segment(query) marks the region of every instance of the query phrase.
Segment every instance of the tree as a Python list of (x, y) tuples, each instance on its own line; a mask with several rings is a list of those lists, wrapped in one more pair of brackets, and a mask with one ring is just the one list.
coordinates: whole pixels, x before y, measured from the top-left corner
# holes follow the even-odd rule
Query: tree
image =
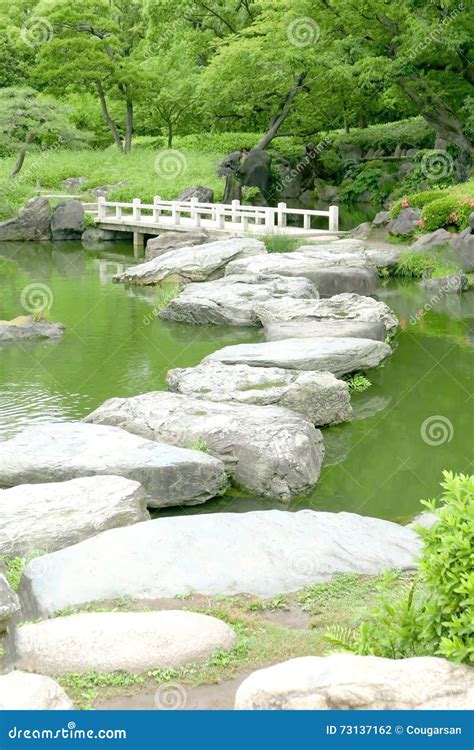
[(39, 96), (36, 91), (30, 88), (5, 88), (0, 90), (0, 132), (3, 142), (8, 145), (10, 150), (19, 149), (18, 157), (10, 176), (14, 177), (18, 175), (24, 163), (28, 149), (33, 143), (49, 144), (60, 143), (64, 145), (73, 145), (78, 142), (84, 143), (84, 134), (77, 130), (70, 122), (68, 109), (54, 100)]

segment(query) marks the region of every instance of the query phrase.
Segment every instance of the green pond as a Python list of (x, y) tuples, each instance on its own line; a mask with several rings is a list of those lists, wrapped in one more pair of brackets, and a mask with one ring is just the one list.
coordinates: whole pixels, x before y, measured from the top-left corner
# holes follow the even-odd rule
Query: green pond
[[(165, 323), (151, 313), (157, 293), (155, 289), (133, 289), (113, 284), (110, 277), (134, 261), (130, 245), (112, 244), (105, 253), (85, 251), (79, 243), (28, 244), (2, 243), (0, 251), (0, 269), (0, 319), (10, 319), (24, 313), (21, 302), (36, 288), (53, 300), (49, 318), (66, 324), (65, 336), (55, 341), (4, 344), (0, 351), (0, 439), (8, 438), (23, 428), (42, 422), (80, 419), (111, 396), (125, 397), (165, 387), (165, 375), (170, 368), (196, 365), (206, 355), (225, 345), (262, 340), (258, 329), (196, 327)], [(472, 399), (474, 292), (447, 296), (414, 322), (414, 317), (432, 297), (413, 283), (390, 283), (381, 288), (379, 295), (402, 320), (393, 356), (383, 367), (370, 372), (372, 388), (353, 397), (354, 421), (324, 431), (326, 459), (320, 482), (310, 495), (292, 500), (288, 509), (346, 510), (404, 522), (420, 511), (420, 499), (438, 495), (442, 469), (448, 468), (460, 472), (472, 471), (473, 415)], [(193, 508), (167, 510), (167, 514), (282, 508), (282, 504), (234, 490), (229, 495)]]

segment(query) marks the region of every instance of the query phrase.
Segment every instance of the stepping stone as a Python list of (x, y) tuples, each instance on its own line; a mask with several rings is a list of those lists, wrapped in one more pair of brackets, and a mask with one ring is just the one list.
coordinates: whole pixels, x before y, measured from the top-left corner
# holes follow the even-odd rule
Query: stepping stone
[(404, 659), (392, 659), (343, 653), (324, 657), (310, 656), (297, 658), (254, 672), (241, 683), (236, 695), (235, 708), (242, 710), (409, 710), (445, 709), (470, 710), (474, 702), (474, 671), (471, 667), (454, 664), (444, 659), (433, 657), (416, 657)]
[(18, 671), (14, 671), (0, 676), (0, 710), (6, 711), (29, 710), (71, 710), (75, 707), (64, 691), (55, 680), (45, 676)]
[(346, 259), (349, 254), (353, 256), (355, 262), (356, 258), (361, 264), (366, 264), (380, 268), (388, 267), (396, 264), (404, 250), (403, 248), (373, 248), (365, 246), (362, 242), (360, 245), (350, 245), (348, 239), (322, 248), (318, 248), (308, 245), (298, 248), (298, 252), (316, 257), (318, 257), (320, 249), (324, 251), (327, 263), (330, 264), (339, 257), (344, 256)]
[(357, 338), (329, 338), (322, 337), (313, 339), (297, 338), (253, 344), (243, 344), (225, 347), (204, 358), (203, 363), (218, 362), (229, 365), (240, 364), (261, 367), (279, 367), (288, 369), (329, 371), (339, 376), (350, 372), (372, 368), (377, 366), (392, 353), (391, 348), (383, 342)]
[(148, 495), (147, 502), (149, 507), (198, 504), (222, 493), (228, 485), (223, 463), (204, 453), (145, 439), (118, 428), (80, 423), (51, 423), (28, 428), (11, 439), (0, 443), (0, 485), (15, 485), (19, 483), (61, 481), (79, 477), (110, 474), (128, 478), (140, 482)]
[(110, 399), (85, 419), (97, 425), (115, 425), (131, 432), (179, 446), (201, 445), (202, 449), (224, 462), (228, 473), (238, 485), (259, 495), (286, 500), (311, 490), (318, 481), (324, 454), (321, 432), (300, 416), (284, 408), (273, 406), (258, 406), (233, 403), (220, 403), (197, 399), (174, 393), (156, 391), (127, 399)]
[(272, 300), (259, 304), (255, 312), (264, 326), (265, 337), (268, 341), (292, 338), (325, 337), (347, 337), (364, 338), (384, 341), (387, 335), (393, 336), (397, 328), (398, 320), (387, 305), (371, 298), (352, 294), (341, 294), (326, 300), (287, 300), (284, 306), (277, 304)]
[(388, 521), (347, 513), (331, 513), (306, 510), (295, 512), (270, 510), (241, 513), (206, 513), (198, 515), (167, 517), (107, 531), (73, 546), (30, 561), (24, 571), (20, 592), (24, 614), (30, 619), (50, 615), (66, 607), (127, 596), (140, 600), (183, 595), (193, 592), (208, 595), (252, 594), (264, 598), (298, 590), (308, 585), (329, 580), (336, 573), (378, 574), (389, 568), (412, 569), (422, 546), (417, 533), (411, 529)]
[(164, 280), (188, 283), (194, 281), (198, 282), (215, 279), (224, 276), (225, 266), (231, 261), (236, 259), (259, 254), (266, 254), (266, 248), (263, 242), (250, 238), (233, 238), (171, 251), (147, 262), (130, 267), (124, 272), (113, 277), (113, 282), (124, 282), (129, 284), (146, 285), (157, 284)]
[(125, 672), (142, 674), (155, 669), (178, 668), (186, 664), (204, 661), (218, 651), (231, 649), (236, 639), (233, 629), (220, 619), (192, 612), (167, 610), (154, 612), (103, 612), (78, 614), (20, 626), (15, 632), (16, 665), (19, 669), (49, 675), (60, 675), (70, 673), (84, 674), (92, 671), (102, 673)]
[(62, 323), (55, 323), (45, 320), (35, 320), (33, 316), (20, 316), (9, 321), (0, 320), (0, 342), (44, 338), (58, 338), (63, 334), (65, 327)]
[(322, 257), (318, 258), (311, 253), (302, 253), (298, 251), (289, 253), (271, 253), (235, 260), (229, 263), (225, 271), (226, 275), (261, 274), (300, 277), (305, 277), (315, 284), (321, 297), (327, 297), (346, 292), (354, 292), (362, 294), (371, 294), (378, 289), (380, 282), (376, 268), (364, 259), (353, 258), (351, 262), (347, 255), (340, 256), (339, 261), (334, 260), (329, 264), (327, 258)]
[(348, 384), (328, 372), (304, 371), (273, 368), (250, 367), (246, 365), (224, 365), (219, 362), (210, 362), (193, 368), (170, 370), (167, 377), (167, 384), (171, 391), (209, 401), (264, 405), (275, 405), (287, 408), (302, 415), (306, 419), (312, 423), (319, 426), (339, 423), (350, 419), (352, 414)]
[[(6, 631), (11, 619), (20, 609), (19, 601), (16, 593), (12, 589), (5, 576), (0, 573), (0, 633)], [(2, 526), (3, 524), (3, 516), (2, 518)]]
[(151, 519), (146, 508), (145, 492), (139, 483), (119, 476), (94, 476), (53, 483), (19, 485), (10, 489), (0, 490), (0, 515), (2, 522), (0, 529), (0, 556), (27, 557), (32, 554), (50, 552), (76, 543), (107, 529), (131, 524)]
[(182, 291), (160, 314), (161, 318), (178, 322), (200, 325), (205, 324), (248, 326), (260, 325), (255, 312), (256, 305), (274, 299), (279, 305), (286, 304), (286, 298), (318, 298), (319, 294), (313, 284), (305, 278), (273, 277), (243, 275), (241, 276), (231, 276), (209, 282), (189, 284)]

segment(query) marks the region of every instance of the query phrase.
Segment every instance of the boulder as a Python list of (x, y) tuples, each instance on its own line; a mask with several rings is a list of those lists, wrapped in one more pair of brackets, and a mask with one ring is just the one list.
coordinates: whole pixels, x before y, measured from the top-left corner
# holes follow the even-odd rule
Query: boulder
[(168, 231), (161, 234), (148, 240), (146, 244), (145, 255), (146, 260), (151, 260), (164, 254), (184, 247), (197, 246), (209, 242), (209, 236), (206, 232), (198, 230), (193, 230), (184, 232), (176, 232)]
[(388, 225), (389, 234), (396, 236), (407, 236), (414, 232), (417, 226), (421, 214), (421, 210), (410, 208), (404, 208), (399, 214), (396, 219), (392, 220)]
[(331, 373), (326, 372), (287, 370), (280, 368), (264, 368), (241, 365), (229, 366), (214, 362), (191, 368), (169, 370), (167, 378), (167, 383), (171, 391), (210, 401), (263, 405), (274, 405), (287, 408), (300, 414), (313, 424), (320, 426), (339, 423), (350, 419), (352, 414), (349, 391), (347, 383), (334, 377)]
[(336, 261), (334, 265), (329, 265), (327, 259), (322, 257), (314, 257), (315, 253), (303, 253), (299, 252), (267, 254), (233, 261), (229, 263), (225, 271), (226, 276), (237, 274), (242, 275), (255, 274), (305, 277), (315, 284), (321, 297), (328, 297), (345, 292), (355, 292), (365, 294), (370, 294), (376, 291), (379, 286), (379, 279), (375, 267), (370, 266), (366, 260), (353, 259), (351, 266), (344, 265), (342, 260)]
[(57, 682), (49, 677), (18, 671), (13, 671), (7, 674), (0, 675), (0, 710), (4, 711), (33, 710), (72, 710), (74, 707), (67, 695)]
[(346, 322), (357, 322), (371, 324), (377, 327), (381, 325), (386, 335), (392, 336), (397, 331), (398, 319), (386, 304), (369, 297), (362, 296), (355, 294), (341, 294), (325, 300), (287, 300), (284, 307), (274, 301), (270, 301), (259, 304), (256, 310), (258, 317), (264, 326), (276, 323), (300, 323), (312, 321), (324, 323), (333, 321)]
[(372, 339), (384, 342), (386, 335), (385, 328), (382, 323), (373, 323), (356, 320), (340, 320), (327, 318), (322, 320), (308, 319), (269, 323), (264, 326), (265, 341), (275, 341), (296, 338), (318, 338), (322, 337), (331, 338), (353, 338)]
[(84, 214), (84, 209), (81, 202), (76, 200), (73, 200), (58, 204), (51, 217), (50, 227), (51, 225), (52, 240), (79, 240), (86, 228)]
[(60, 183), (61, 188), (69, 192), (79, 192), (83, 186), (88, 182), (88, 178), (84, 176), (78, 177), (72, 177), (64, 179)]
[(50, 552), (76, 543), (107, 529), (149, 520), (143, 488), (139, 483), (119, 476), (94, 476), (53, 483), (19, 485), (9, 489), (0, 490), (0, 514), (2, 521), (0, 532), (0, 555), (27, 557), (33, 553)]
[(412, 569), (421, 548), (419, 537), (412, 529), (384, 520), (347, 513), (333, 513), (304, 510), (296, 512), (269, 510), (240, 513), (212, 513), (164, 517), (144, 523), (107, 531), (78, 544), (30, 561), (25, 568), (20, 589), (23, 610), (29, 618), (49, 615), (70, 606), (78, 606), (93, 601), (112, 600), (125, 596), (135, 599), (153, 599), (197, 593), (208, 595), (230, 595), (246, 593), (266, 598), (328, 580), (337, 573), (378, 574), (389, 568)]
[(365, 246), (334, 243), (327, 246), (318, 246), (310, 245), (299, 247), (298, 252), (309, 255), (325, 265), (340, 265), (384, 268), (395, 264), (404, 250), (401, 248), (374, 248)]
[(60, 323), (53, 323), (45, 319), (37, 319), (33, 316), (19, 316), (9, 321), (0, 320), (0, 342), (22, 340), (40, 338), (57, 338), (62, 335), (65, 329), (64, 325)]
[(191, 446), (197, 444), (224, 463), (229, 474), (241, 487), (264, 496), (286, 500), (309, 491), (318, 481), (324, 453), (321, 433), (310, 423), (287, 409), (274, 406), (258, 406), (233, 403), (220, 403), (196, 399), (179, 394), (156, 391), (127, 399), (111, 398), (85, 419), (96, 425), (114, 425), (152, 440), (162, 440), (176, 446)]
[(439, 521), (439, 517), (434, 513), (424, 511), (417, 515), (408, 525), (409, 528), (417, 529), (417, 527), (421, 527), (426, 529), (430, 528)]
[(172, 251), (144, 263), (132, 266), (123, 273), (113, 277), (113, 282), (122, 282), (140, 285), (153, 285), (165, 280), (181, 282), (204, 281), (222, 277), (226, 266), (230, 261), (267, 252), (264, 243), (258, 240), (250, 238), (233, 238)]
[(208, 282), (190, 284), (184, 287), (179, 296), (175, 298), (160, 313), (161, 318), (178, 322), (198, 325), (205, 324), (245, 326), (260, 325), (255, 309), (258, 304), (272, 299), (280, 305), (285, 305), (287, 298), (315, 298), (319, 296), (315, 286), (306, 278), (282, 276), (234, 275)]
[(392, 353), (391, 348), (383, 342), (359, 338), (322, 338), (290, 339), (253, 344), (243, 344), (224, 347), (205, 358), (203, 362), (219, 362), (230, 365), (243, 364), (260, 367), (281, 367), (285, 369), (310, 370), (324, 370), (340, 375), (359, 370), (364, 370), (377, 366)]
[(147, 501), (150, 507), (199, 504), (221, 493), (227, 487), (223, 463), (207, 454), (145, 439), (119, 428), (80, 423), (51, 423), (28, 428), (14, 437), (0, 444), (0, 485), (62, 481), (79, 477), (111, 474), (132, 479), (142, 484), (148, 494)]
[(474, 670), (466, 666), (461, 666), (440, 658), (430, 657), (416, 657), (404, 659), (395, 659), (340, 653), (324, 657), (310, 656), (297, 658), (254, 672), (241, 683), (236, 694), (235, 709), (256, 710), (382, 710), (471, 709), (474, 699)]
[(387, 224), (391, 221), (391, 216), (390, 211), (379, 211), (376, 215), (372, 221), (372, 226), (376, 227), (383, 226)]
[(51, 239), (50, 222), (50, 206), (47, 198), (40, 197), (36, 197), (29, 200), (18, 212), (17, 216), (0, 223), (0, 241), (14, 241), (47, 240)]
[(0, 633), (6, 630), (11, 619), (20, 609), (19, 601), (16, 593), (12, 589), (4, 575), (0, 573)]
[(423, 250), (430, 250), (431, 248), (446, 244), (451, 241), (451, 233), (442, 228), (428, 234), (421, 235), (416, 241), (413, 246), (413, 249), (418, 251)]
[(214, 199), (214, 191), (210, 188), (202, 186), (193, 186), (195, 187), (190, 187), (181, 192), (177, 197), (176, 200), (181, 202), (185, 202), (189, 201), (193, 198), (197, 198), (199, 203), (212, 203)]
[(474, 270), (474, 212), (470, 214), (469, 221), (470, 226), (457, 236), (452, 243), (456, 257), (464, 271), (470, 271)]
[(370, 222), (363, 222), (352, 229), (350, 233), (352, 237), (364, 239), (368, 239), (372, 226)]
[(457, 273), (456, 274), (448, 275), (436, 278), (429, 278), (423, 279), (419, 282), (419, 286), (425, 289), (433, 292), (442, 294), (451, 293), (457, 293), (461, 292), (468, 287), (468, 279), (463, 273)]
[(175, 669), (190, 663), (202, 662), (218, 651), (227, 651), (231, 649), (236, 639), (233, 629), (223, 621), (210, 616), (193, 612), (167, 610), (151, 612), (103, 612), (78, 614), (24, 625), (16, 629), (14, 642), (17, 669), (49, 675), (97, 672), (102, 673), (125, 672), (142, 674), (155, 669)]
[(127, 180), (123, 180), (113, 184), (108, 184), (89, 189), (87, 192), (91, 195), (96, 198), (101, 197), (105, 197), (107, 198), (110, 193), (119, 188), (127, 184)]
[(127, 237), (127, 233), (120, 231), (102, 229), (98, 227), (90, 227), (84, 231), (81, 237), (82, 243), (87, 247), (93, 247), (101, 244), (105, 242), (111, 242), (124, 241)]

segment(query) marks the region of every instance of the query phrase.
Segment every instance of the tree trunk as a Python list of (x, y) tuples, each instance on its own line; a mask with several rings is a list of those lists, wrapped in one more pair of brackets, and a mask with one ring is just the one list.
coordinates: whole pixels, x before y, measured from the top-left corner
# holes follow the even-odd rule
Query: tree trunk
[(28, 149), (33, 140), (34, 136), (33, 132), (28, 132), (24, 143), (21, 149), (16, 162), (12, 171), (10, 175), (12, 178), (18, 175), (23, 165), (26, 155)]
[(104, 119), (108, 126), (112, 134), (115, 143), (119, 151), (123, 152), (123, 144), (116, 125), (109, 113), (105, 96), (104, 91), (102, 85), (100, 81), (96, 81), (96, 87), (100, 102), (102, 112)]
[(132, 145), (133, 127), (133, 101), (131, 97), (127, 87), (126, 110), (126, 127), (124, 145), (124, 152), (128, 154), (131, 150)]
[(301, 87), (306, 77), (307, 73), (300, 73), (296, 78), (293, 86), (287, 95), (282, 105), (280, 113), (273, 118), (270, 127), (262, 138), (253, 148), (264, 150), (277, 134), (279, 129), (289, 114), (293, 101)]
[(465, 124), (458, 116), (440, 97), (433, 93), (429, 86), (421, 78), (413, 77), (409, 79), (400, 78), (397, 82), (406, 95), (415, 103), (424, 119), (434, 130), (437, 136), (448, 143), (456, 146), (459, 150), (459, 156), (457, 162), (457, 176), (460, 181), (465, 181), (468, 177), (468, 170), (474, 147), (465, 134)]
[(343, 116), (344, 126), (344, 130), (345, 134), (349, 134), (350, 133), (350, 129), (348, 117), (346, 112), (344, 112)]
[(167, 145), (170, 150), (172, 148), (173, 136), (174, 135), (173, 130), (173, 123), (170, 121), (168, 121), (167, 128), (168, 132), (167, 141)]

